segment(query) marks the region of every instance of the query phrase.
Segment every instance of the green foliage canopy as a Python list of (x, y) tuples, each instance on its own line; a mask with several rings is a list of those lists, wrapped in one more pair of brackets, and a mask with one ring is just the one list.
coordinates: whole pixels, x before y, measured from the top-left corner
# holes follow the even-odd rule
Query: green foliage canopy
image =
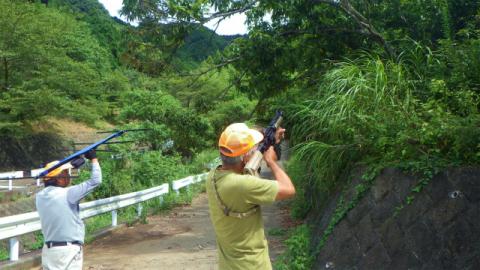
[(0, 35), (0, 56), (1, 60), (0, 71), (2, 75), (0, 81), (1, 89), (0, 117), (3, 127), (7, 127), (12, 124), (27, 121), (37, 120), (45, 116), (67, 115), (86, 121), (92, 121), (98, 116), (85, 108), (97, 108), (101, 113), (102, 105), (96, 98), (102, 94), (102, 74), (110, 69), (107, 59), (107, 53), (89, 33), (88, 28), (71, 17), (53, 9), (48, 9), (39, 4), (21, 3), (13, 3), (7, 0), (1, 0), (0, 5), (1, 14), (0, 19), (1, 30)]
[(202, 149), (211, 143), (206, 139), (211, 138), (211, 125), (203, 118), (190, 109), (182, 107), (179, 101), (172, 96), (160, 90), (154, 91), (142, 91), (138, 89), (128, 93), (125, 98), (127, 102), (120, 115), (124, 121), (135, 121), (140, 123), (144, 127), (153, 129), (145, 139), (151, 143), (153, 150), (159, 150), (164, 143), (168, 140), (174, 140), (175, 149), (181, 152), (185, 156), (190, 156), (197, 150)]

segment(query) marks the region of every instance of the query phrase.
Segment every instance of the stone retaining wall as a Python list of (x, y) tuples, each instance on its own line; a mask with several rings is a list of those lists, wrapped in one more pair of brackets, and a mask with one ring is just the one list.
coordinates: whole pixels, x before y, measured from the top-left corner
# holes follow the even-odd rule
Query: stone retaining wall
[[(420, 193), (415, 193), (415, 199), (409, 204), (404, 203), (419, 179), (402, 173), (399, 169), (384, 169), (370, 190), (335, 228), (316, 259), (313, 269), (419, 269), (480, 269), (480, 168), (467, 168), (451, 169), (437, 175), (431, 181)], [(314, 243), (318, 241), (331, 218), (339, 196), (323, 212), (317, 215), (321, 217), (314, 224)], [(351, 197), (356, 183), (360, 182), (360, 177), (355, 177), (346, 198)], [(400, 210), (396, 209), (403, 203), (405, 206)]]

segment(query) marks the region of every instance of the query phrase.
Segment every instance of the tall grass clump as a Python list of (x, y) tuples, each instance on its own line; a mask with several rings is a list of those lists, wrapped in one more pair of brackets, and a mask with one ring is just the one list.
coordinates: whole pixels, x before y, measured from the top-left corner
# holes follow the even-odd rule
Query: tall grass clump
[(348, 174), (352, 165), (362, 163), (368, 165), (398, 165), (422, 162), (441, 164), (478, 163), (480, 156), (478, 94), (468, 90), (452, 89), (444, 80), (425, 76), (419, 76), (419, 71), (423, 68), (410, 65), (410, 59), (401, 59), (397, 61), (383, 60), (373, 55), (364, 55), (359, 58), (338, 63), (324, 75), (316, 96), (297, 107), (293, 119), (292, 140), (294, 152), (290, 165), (297, 185), (306, 197), (299, 206), (305, 214), (305, 202), (309, 206), (337, 186), (342, 173)]
[(366, 55), (358, 59), (337, 63), (333, 69), (326, 73), (315, 97), (301, 105), (293, 117), (296, 124), (293, 129), (294, 160), (303, 161), (308, 161), (300, 178), (306, 182), (298, 184), (314, 188), (315, 191), (325, 192), (331, 190), (336, 184), (339, 175), (351, 165), (365, 155), (374, 156), (374, 152), (384, 151), (392, 143), (391, 139), (397, 135), (399, 130), (406, 128), (416, 117), (412, 95), (412, 85), (406, 77), (408, 73), (401, 63), (396, 63), (382, 60), (373, 56)]

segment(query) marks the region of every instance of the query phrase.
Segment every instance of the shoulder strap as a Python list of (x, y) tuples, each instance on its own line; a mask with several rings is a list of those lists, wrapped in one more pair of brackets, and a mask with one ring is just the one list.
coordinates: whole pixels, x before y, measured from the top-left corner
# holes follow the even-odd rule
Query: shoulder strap
[[(252, 208), (245, 212), (237, 212), (233, 211), (225, 205), (220, 196), (217, 189), (217, 185), (216, 183), (218, 179), (216, 177), (216, 173), (217, 169), (214, 169), (213, 177), (212, 178), (212, 182), (213, 188), (215, 192), (215, 196), (218, 202), (220, 207), (225, 215), (226, 216), (230, 216), (241, 219), (246, 218), (253, 215), (255, 213), (256, 213), (259, 208), (259, 205), (256, 205)], [(225, 175), (221, 176), (222, 177)]]

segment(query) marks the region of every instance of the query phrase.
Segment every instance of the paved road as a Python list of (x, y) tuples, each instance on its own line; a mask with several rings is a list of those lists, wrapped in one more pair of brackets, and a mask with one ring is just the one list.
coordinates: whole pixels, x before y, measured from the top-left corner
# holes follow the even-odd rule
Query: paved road
[[(96, 270), (125, 269), (167, 269), (171, 270), (182, 269), (208, 270), (213, 269), (218, 269), (216, 252), (215, 237), (209, 218), (206, 194), (200, 194), (190, 206), (178, 207), (167, 215), (152, 216), (148, 218), (148, 224), (139, 224), (132, 227), (125, 227), (114, 231), (109, 235), (85, 247), (84, 269)], [(266, 233), (272, 228), (280, 228), (288, 218), (287, 210), (279, 204), (264, 208), (264, 216), (266, 227)], [(282, 251), (283, 247), (278, 236), (271, 236), (267, 234), (271, 252), (271, 257), (274, 258)]]

